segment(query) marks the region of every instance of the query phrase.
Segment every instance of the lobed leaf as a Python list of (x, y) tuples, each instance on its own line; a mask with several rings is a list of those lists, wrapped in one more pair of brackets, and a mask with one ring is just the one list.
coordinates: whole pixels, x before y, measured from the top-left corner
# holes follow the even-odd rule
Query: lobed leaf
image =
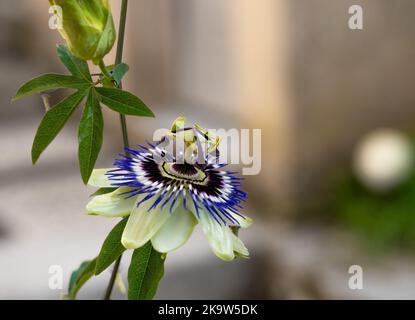
[(63, 127), (76, 108), (84, 98), (88, 91), (78, 91), (63, 100), (48, 111), (43, 118), (37, 130), (32, 147), (32, 161), (35, 165), (41, 154), (54, 139)]
[(89, 92), (86, 105), (81, 118), (78, 133), (78, 141), (79, 143), (78, 154), (81, 176), (84, 183), (87, 184), (101, 149), (103, 140), (103, 117), (99, 101), (96, 99), (94, 90), (89, 90)]
[(139, 98), (132, 94), (126, 91), (120, 89), (114, 88), (98, 87), (96, 90), (100, 96), (100, 101), (111, 109), (117, 112), (128, 115), (145, 116), (150, 117), (154, 117), (153, 113)]
[(92, 82), (92, 80), (87, 62), (86, 61), (74, 56), (69, 50), (66, 46), (61, 44), (57, 46), (57, 52), (59, 57), (61, 61), (71, 73), (75, 77), (83, 79), (88, 82)]
[(122, 245), (121, 240), (122, 234), (124, 230), (126, 224), (128, 220), (128, 217), (126, 217), (117, 224), (111, 231), (106, 238), (103, 244), (97, 259), (95, 270), (95, 275), (98, 275), (110, 266), (113, 262), (117, 260), (120, 255), (127, 249)]
[(123, 78), (128, 71), (129, 70), (129, 66), (127, 64), (123, 63), (119, 64), (114, 68), (114, 69), (112, 73), (114, 79), (118, 85), (120, 84)]
[(37, 77), (29, 81), (20, 87), (16, 94), (11, 100), (14, 101), (35, 93), (39, 93), (45, 91), (53, 89), (66, 88), (70, 88), (75, 89), (84, 90), (91, 86), (92, 84), (81, 79), (73, 76), (64, 75), (60, 74), (45, 74)]
[(128, 300), (150, 300), (155, 296), (160, 281), (164, 274), (164, 269), (165, 255), (158, 252), (152, 247), (151, 242), (149, 242), (142, 247), (134, 250), (128, 272)]
[(78, 269), (74, 271), (71, 275), (68, 291), (67, 297), (72, 300), (75, 300), (77, 294), (82, 287), (94, 274), (96, 259), (95, 257), (95, 259), (86, 261), (83, 262)]

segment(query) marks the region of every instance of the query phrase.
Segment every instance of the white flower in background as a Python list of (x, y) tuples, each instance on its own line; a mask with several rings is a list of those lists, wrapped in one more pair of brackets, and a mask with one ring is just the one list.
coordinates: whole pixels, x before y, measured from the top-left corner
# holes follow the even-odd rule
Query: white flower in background
[[(159, 144), (155, 145), (149, 144), (149, 146), (138, 146), (138, 149), (127, 149), (125, 154), (114, 161), (115, 168), (94, 170), (88, 184), (99, 188), (118, 187), (114, 192), (94, 196), (88, 204), (87, 209), (89, 213), (109, 217), (129, 217), (120, 242), (128, 249), (136, 249), (150, 241), (155, 249), (164, 254), (180, 247), (189, 239), (195, 226), (200, 223), (212, 250), (219, 258), (228, 261), (238, 256), (247, 257), (249, 253), (244, 244), (232, 230), (232, 227), (248, 227), (253, 221), (240, 213), (241, 202), (245, 201), (247, 194), (240, 189), (242, 179), (235, 176), (235, 172), (220, 170), (226, 164), (217, 164), (217, 155), (205, 154), (203, 163), (183, 161), (179, 162), (177, 157)], [(211, 139), (211, 146), (217, 147), (218, 140), (197, 126), (179, 129), (176, 122), (185, 118), (178, 118), (168, 135), (176, 139), (183, 139), (188, 150), (193, 150), (197, 140)]]
[(410, 139), (406, 135), (399, 131), (391, 129), (381, 129), (373, 132), (364, 137), (357, 147), (354, 156), (354, 166), (356, 175), (363, 184), (369, 188), (376, 191), (387, 191), (397, 186), (408, 176), (413, 164), (413, 150)]

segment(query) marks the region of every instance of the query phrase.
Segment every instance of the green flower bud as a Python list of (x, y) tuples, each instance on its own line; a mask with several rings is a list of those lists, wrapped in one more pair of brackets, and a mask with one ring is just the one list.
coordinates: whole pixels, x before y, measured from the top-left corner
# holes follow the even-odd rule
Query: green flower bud
[(103, 58), (113, 47), (116, 37), (116, 33), (112, 16), (108, 0), (49, 0), (50, 4), (58, 6), (62, 8), (62, 27), (59, 31), (67, 43), (69, 48), (74, 55), (85, 60), (91, 60), (97, 65)]

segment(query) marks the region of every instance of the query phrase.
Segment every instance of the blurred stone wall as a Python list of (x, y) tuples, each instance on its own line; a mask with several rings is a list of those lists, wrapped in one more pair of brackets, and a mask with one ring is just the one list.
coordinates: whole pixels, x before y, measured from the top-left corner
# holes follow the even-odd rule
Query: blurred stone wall
[[(296, 135), (294, 162), (296, 199), (300, 204), (319, 196), (326, 187), (330, 177), (340, 166), (347, 166), (353, 146), (363, 134), (378, 126), (390, 126), (407, 129), (415, 128), (415, 92), (413, 86), (415, 79), (415, 44), (413, 40), (415, 25), (415, 0), (367, 0), (363, 1), (339, 0), (315, 0), (311, 1), (293, 0), (287, 2), (289, 9), (289, 17), (287, 28), (290, 43), (289, 76), (295, 115), (294, 128)], [(364, 30), (349, 30), (348, 25), (348, 8), (355, 4), (362, 4), (364, 15)]]

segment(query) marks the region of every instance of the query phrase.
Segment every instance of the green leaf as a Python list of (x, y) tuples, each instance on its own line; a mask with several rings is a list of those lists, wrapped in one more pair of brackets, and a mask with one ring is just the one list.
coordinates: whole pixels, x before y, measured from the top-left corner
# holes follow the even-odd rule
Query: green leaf
[(128, 115), (145, 116), (150, 117), (154, 117), (153, 113), (139, 98), (132, 94), (126, 91), (121, 90), (116, 88), (108, 88), (100, 87), (95, 89), (100, 96), (100, 101), (111, 109), (117, 112)]
[(53, 140), (57, 135), (63, 127), (76, 108), (81, 102), (87, 93), (88, 92), (82, 91), (78, 91), (63, 100), (48, 111), (43, 118), (37, 130), (32, 147), (32, 161), (34, 165), (39, 158), (41, 154)]
[(112, 79), (109, 78), (105, 76), (101, 79), (103, 87), (109, 87), (111, 88), (116, 87), (116, 82)]
[(95, 91), (90, 89), (89, 93), (84, 111), (80, 121), (78, 136), (79, 147), (78, 149), (79, 163), (81, 175), (84, 183), (87, 184), (88, 181), (94, 167), (102, 146), (103, 136), (103, 117), (100, 105), (95, 95)]
[(45, 74), (37, 77), (29, 81), (19, 88), (16, 94), (11, 100), (14, 101), (35, 93), (37, 93), (53, 89), (65, 88), (80, 89), (86, 89), (92, 85), (92, 84), (81, 79), (71, 76), (59, 74)]
[(70, 280), (67, 297), (72, 300), (75, 300), (78, 292), (81, 288), (94, 274), (95, 266), (96, 262), (96, 258), (92, 260), (85, 261), (81, 264), (79, 268), (72, 273)]
[(97, 261), (95, 269), (95, 275), (99, 274), (109, 267), (126, 249), (122, 244), (121, 241), (122, 234), (124, 230), (126, 224), (128, 220), (128, 217), (126, 217), (117, 224), (111, 231), (108, 235), (103, 244), (99, 254), (97, 258)]
[(90, 195), (90, 197), (101, 195), (113, 192), (114, 191), (119, 188), (117, 187), (102, 187), (104, 188), (99, 188), (97, 191)]
[(92, 80), (87, 62), (76, 57), (72, 55), (68, 48), (63, 44), (57, 46), (57, 52), (59, 57), (61, 61), (67, 68), (75, 77), (83, 79), (89, 82), (92, 82)]
[(129, 66), (127, 64), (123, 63), (119, 64), (114, 68), (114, 69), (112, 73), (113, 78), (119, 86), (123, 78), (128, 71), (129, 70)]
[(160, 281), (164, 274), (164, 267), (165, 255), (158, 252), (152, 247), (151, 242), (149, 242), (141, 248), (134, 250), (128, 272), (128, 300), (151, 300), (155, 295)]

